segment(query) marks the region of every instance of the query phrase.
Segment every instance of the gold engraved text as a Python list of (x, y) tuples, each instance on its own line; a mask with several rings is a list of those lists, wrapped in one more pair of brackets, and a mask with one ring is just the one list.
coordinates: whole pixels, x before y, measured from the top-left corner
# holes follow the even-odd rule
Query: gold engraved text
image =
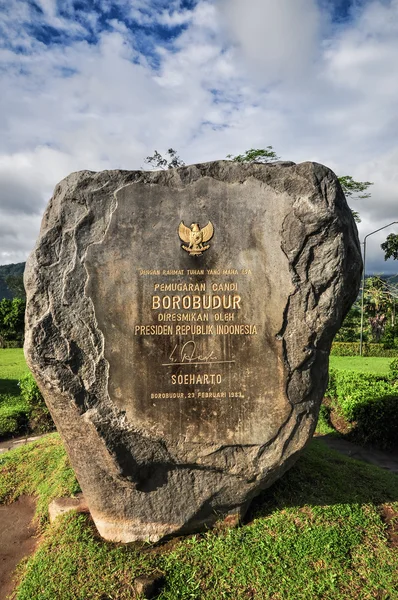
[(216, 310), (222, 308), (222, 309), (239, 310), (241, 309), (241, 296), (237, 294), (233, 295), (219, 295), (205, 294), (202, 295), (168, 296), (170, 295), (160, 296), (156, 295), (152, 296), (152, 310), (170, 310), (168, 309), (177, 310)]
[(164, 291), (168, 291), (191, 292), (206, 292), (206, 284), (204, 283), (192, 284), (194, 283), (166, 283), (168, 284), (162, 283), (154, 283), (154, 290), (163, 292)]
[(171, 383), (174, 385), (210, 385), (219, 384), (222, 382), (222, 378), (221, 374), (207, 374), (188, 373), (184, 374), (171, 374)]

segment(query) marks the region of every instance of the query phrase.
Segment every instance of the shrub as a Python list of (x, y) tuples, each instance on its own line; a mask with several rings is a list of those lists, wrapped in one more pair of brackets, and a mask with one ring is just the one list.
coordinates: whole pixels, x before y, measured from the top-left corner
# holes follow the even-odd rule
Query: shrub
[(0, 398), (0, 437), (8, 437), (20, 433), (26, 432), (28, 425), (28, 418), (29, 408), (24, 400), (21, 399), (16, 402), (14, 397), (10, 395), (2, 395)]
[(325, 396), (331, 399), (335, 399), (337, 396), (336, 388), (336, 384), (337, 370), (333, 368), (329, 368), (329, 376), (328, 385), (325, 394)]
[(5, 341), (3, 337), (2, 339), (0, 336), (0, 348), (4, 348), (11, 349), (20, 348), (23, 346), (23, 342), (22, 340), (18, 341)]
[(338, 403), (344, 417), (351, 422), (357, 420), (357, 408), (372, 401), (376, 398), (394, 394), (394, 388), (392, 388), (389, 377), (370, 373), (364, 373), (353, 371), (339, 371), (336, 375), (336, 382), (335, 386)]
[(339, 370), (332, 370), (326, 395), (331, 398), (335, 409), (348, 423), (352, 424), (355, 437), (362, 442), (372, 443), (382, 448), (388, 449), (396, 444), (398, 436), (398, 389), (392, 380), (391, 373), (395, 373), (398, 366), (398, 359), (390, 364), (390, 374), (385, 375)]
[(395, 332), (395, 328), (390, 325), (387, 325), (384, 330), (384, 332), (381, 341), (383, 345), (384, 349), (394, 349)]
[(355, 411), (356, 429), (357, 434), (363, 442), (377, 445), (384, 449), (390, 449), (397, 443), (398, 435), (398, 392), (394, 395), (389, 395), (376, 397), (366, 403), (361, 404), (357, 406)]
[(21, 395), (30, 406), (32, 407), (44, 402), (42, 395), (32, 374), (29, 372), (22, 376), (18, 383), (21, 393)]
[(378, 344), (364, 344), (364, 356), (373, 357), (398, 357), (398, 353), (397, 349), (385, 349), (382, 344)]
[[(370, 357), (398, 357), (398, 348), (390, 349), (384, 348), (383, 344), (369, 343), (363, 343), (363, 356)], [(359, 342), (333, 342), (330, 355), (335, 356), (359, 356), (360, 345)]]
[(331, 407), (325, 404), (321, 404), (317, 423), (316, 432), (319, 434), (324, 435), (336, 433), (331, 423)]
[(34, 431), (42, 433), (48, 432), (54, 430), (54, 424), (51, 417), (42, 395), (32, 374), (29, 372), (20, 379), (19, 384), (21, 395), (29, 408), (29, 428)]
[(333, 356), (355, 356), (359, 355), (359, 343), (355, 342), (333, 342), (330, 354)]
[(390, 376), (393, 381), (398, 381), (398, 359), (393, 359), (395, 360), (392, 360), (389, 366), (389, 372)]

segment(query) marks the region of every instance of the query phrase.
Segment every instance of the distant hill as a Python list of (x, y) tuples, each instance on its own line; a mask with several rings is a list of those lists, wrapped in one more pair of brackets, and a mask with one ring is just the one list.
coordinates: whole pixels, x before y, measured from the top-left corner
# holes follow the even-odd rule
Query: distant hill
[(13, 294), (8, 288), (5, 279), (9, 276), (19, 276), (23, 274), (25, 267), (25, 262), (13, 264), (4, 265), (0, 266), (0, 301), (4, 298), (9, 299), (13, 299)]

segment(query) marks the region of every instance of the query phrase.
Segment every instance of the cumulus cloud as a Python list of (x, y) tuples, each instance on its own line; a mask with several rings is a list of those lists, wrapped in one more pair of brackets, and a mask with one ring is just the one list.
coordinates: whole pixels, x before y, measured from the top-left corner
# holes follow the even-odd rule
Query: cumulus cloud
[(275, 83), (288, 79), (299, 80), (308, 70), (316, 60), (318, 53), (318, 49), (320, 34), (320, 12), (316, 0), (277, 0), (247, 0), (243, 3), (239, 0), (219, 0), (218, 6), (222, 20), (226, 25), (231, 41), (237, 45), (237, 56), (242, 53), (248, 67), (258, 80), (264, 84)]
[[(0, 17), (4, 43), (0, 53), (1, 70), (0, 129), (0, 263), (23, 260), (37, 235), (40, 214), (56, 183), (74, 169), (143, 168), (145, 156), (174, 147), (186, 162), (210, 160), (271, 144), (283, 158), (297, 161), (314, 160), (330, 165), (338, 174), (351, 174), (355, 179), (374, 181), (371, 199), (351, 203), (362, 214), (361, 236), (397, 218), (397, 160), (398, 156), (396, 99), (398, 92), (398, 1), (369, 0), (361, 5), (355, 4), (350, 16), (342, 22), (334, 21), (323, 5), (313, 0), (247, 0), (200, 0), (190, 4), (160, 0), (101, 0), (98, 10), (77, 10), (73, 1), (40, 0), (39, 10), (20, 0), (10, 0), (8, 14)], [(385, 237), (374, 236), (369, 252), (369, 265), (380, 271), (395, 268), (384, 263), (379, 244)]]

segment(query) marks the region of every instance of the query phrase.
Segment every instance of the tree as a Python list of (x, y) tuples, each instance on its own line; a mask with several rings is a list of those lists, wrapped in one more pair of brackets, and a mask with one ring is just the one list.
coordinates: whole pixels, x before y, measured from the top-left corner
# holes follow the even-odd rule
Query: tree
[(177, 153), (174, 149), (171, 148), (167, 150), (166, 154), (169, 157), (165, 157), (155, 150), (153, 156), (148, 156), (144, 161), (145, 163), (150, 165), (154, 168), (162, 169), (163, 170), (175, 168), (180, 167), (185, 165), (185, 162), (179, 157)]
[[(385, 298), (386, 303), (390, 318), (391, 327), (395, 330), (397, 324), (396, 321), (396, 305), (398, 301), (398, 284), (396, 280), (395, 276), (387, 279), (379, 278), (383, 287)], [(374, 275), (374, 279), (378, 278)]]
[(268, 163), (268, 162), (280, 160), (280, 158), (274, 151), (272, 146), (268, 146), (264, 149), (252, 149), (248, 150), (243, 154), (238, 155), (234, 156), (228, 153), (227, 158), (235, 162), (244, 163), (251, 163), (255, 162), (260, 163)]
[(387, 237), (386, 241), (380, 245), (385, 254), (384, 259), (387, 260), (392, 257), (394, 260), (398, 260), (398, 234), (391, 233)]
[(384, 288), (384, 280), (377, 276), (366, 277), (365, 286), (365, 295), (364, 299), (366, 312), (367, 312), (373, 316), (378, 316), (386, 311), (389, 303), (389, 299)]
[(351, 308), (347, 314), (340, 328), (335, 337), (335, 341), (340, 342), (357, 342), (359, 338), (360, 334), (361, 314), (361, 310), (359, 305), (357, 301)]
[(373, 340), (375, 343), (379, 343), (383, 335), (385, 327), (386, 319), (387, 319), (386, 315), (378, 315), (369, 318), (369, 321), (371, 328)]
[(338, 178), (343, 190), (346, 197), (351, 197), (355, 199), (365, 199), (370, 197), (372, 195), (366, 190), (374, 183), (370, 182), (361, 182), (355, 181), (349, 174), (344, 176), (339, 176)]
[(18, 298), (25, 299), (26, 296), (23, 279), (23, 274), (18, 275), (10, 275), (5, 278), (5, 281), (9, 290), (12, 292), (13, 296)]
[(376, 275), (377, 276), (367, 277), (365, 283), (364, 306), (365, 312), (367, 313), (373, 339), (376, 342), (382, 341), (387, 343), (386, 335), (388, 339), (389, 343), (393, 348), (394, 342), (396, 325), (395, 314), (396, 303), (398, 299), (398, 284), (392, 279), (384, 279)]
[[(398, 324), (395, 317), (396, 308), (396, 304), (398, 300), (398, 285), (394, 277), (386, 279), (376, 275), (371, 277), (367, 277), (365, 281), (364, 306), (364, 312), (366, 316), (364, 332), (364, 340), (367, 341), (382, 342), (385, 348), (394, 348), (398, 343)], [(360, 334), (361, 312), (358, 300), (351, 308), (346, 316), (344, 321), (335, 338), (336, 341), (345, 342), (354, 342), (358, 341)]]
[[(372, 195), (366, 190), (374, 183), (370, 182), (361, 182), (355, 181), (349, 174), (344, 176), (338, 176), (339, 181), (344, 193), (346, 197), (354, 199), (365, 199), (370, 197)], [(351, 209), (354, 218), (357, 223), (361, 222), (358, 212)]]
[(4, 299), (0, 301), (0, 345), (2, 345), (6, 342), (16, 342), (21, 345), (23, 344), (24, 330), (25, 301), (19, 298), (15, 298), (12, 300)]

